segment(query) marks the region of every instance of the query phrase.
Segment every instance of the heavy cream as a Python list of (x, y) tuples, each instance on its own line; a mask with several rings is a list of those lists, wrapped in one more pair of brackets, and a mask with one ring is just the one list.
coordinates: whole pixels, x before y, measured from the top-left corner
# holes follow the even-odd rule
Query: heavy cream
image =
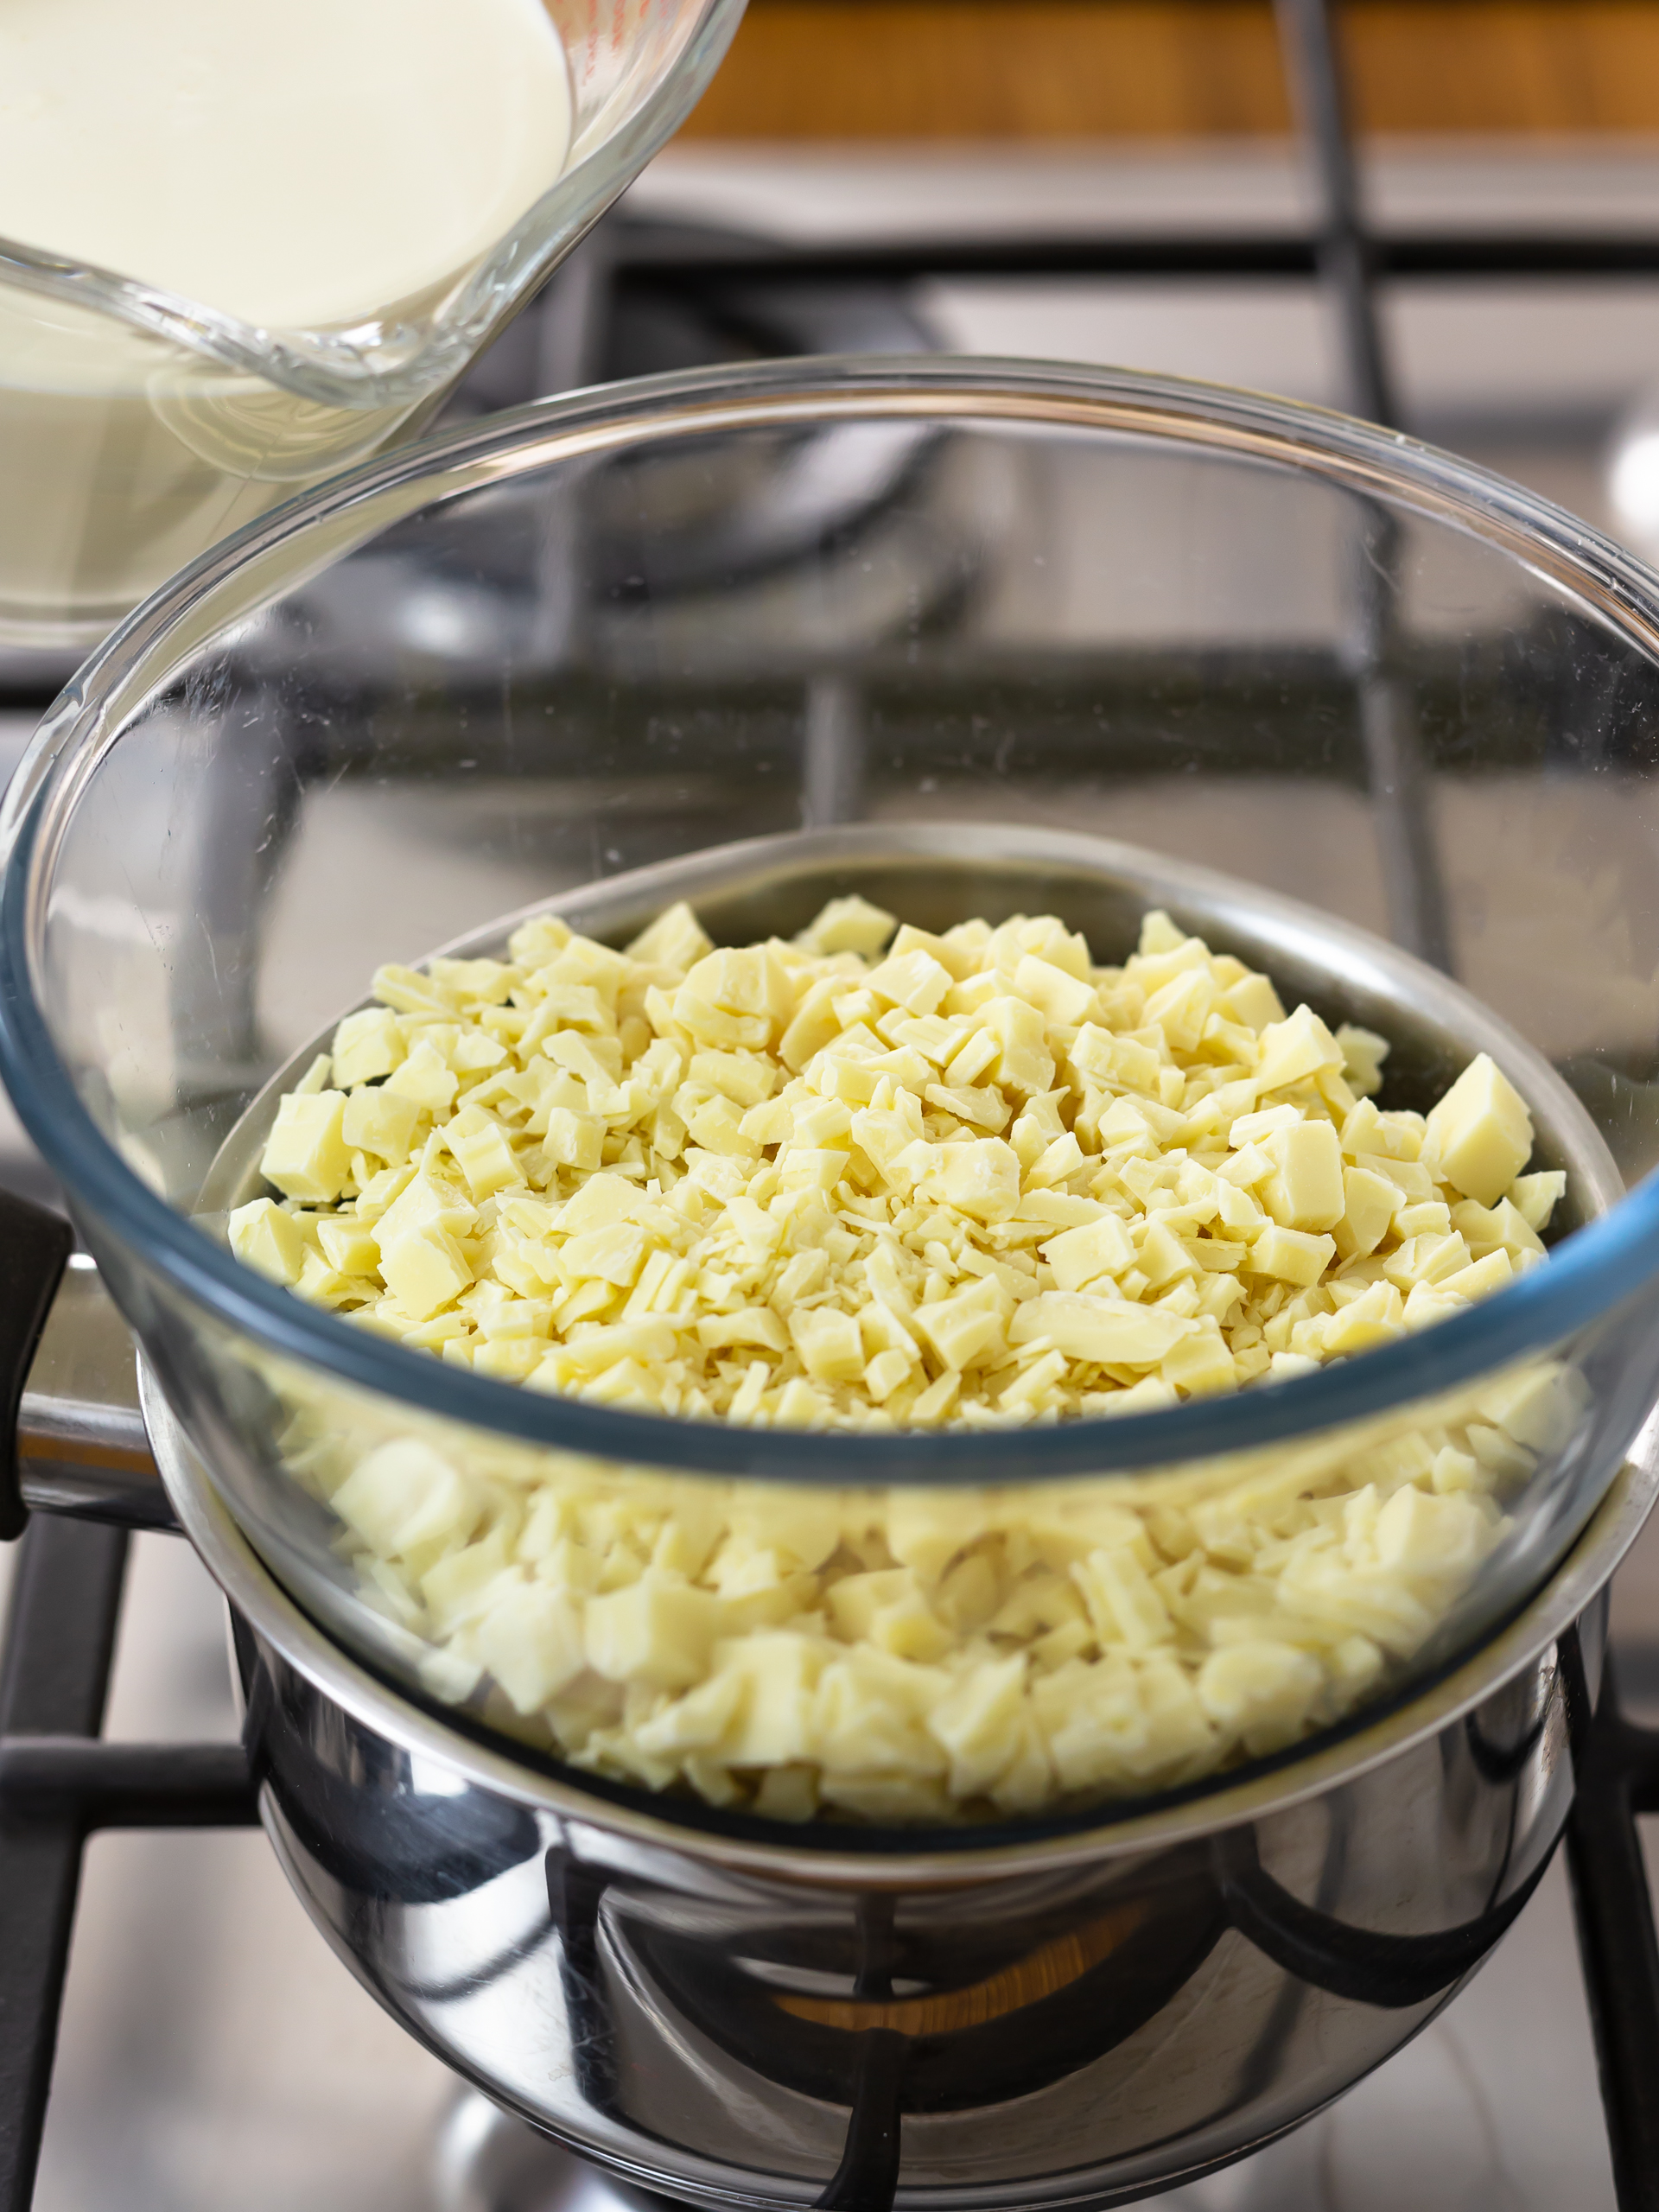
[(512, 226), (561, 172), (570, 140), (571, 97), (563, 48), (539, 0), (0, 0), (0, 235), (141, 279), (256, 323), (289, 327), (352, 319), (424, 289), (473, 259)]
[[(0, 0), (0, 238), (129, 276), (271, 331), (356, 324), (434, 294), (486, 253), (557, 179), (569, 151), (574, 107), (564, 49), (538, 0)], [(69, 632), (114, 614), (226, 527), (394, 434), (409, 409), (366, 413), (301, 401), (121, 325), (0, 284), (0, 633)]]

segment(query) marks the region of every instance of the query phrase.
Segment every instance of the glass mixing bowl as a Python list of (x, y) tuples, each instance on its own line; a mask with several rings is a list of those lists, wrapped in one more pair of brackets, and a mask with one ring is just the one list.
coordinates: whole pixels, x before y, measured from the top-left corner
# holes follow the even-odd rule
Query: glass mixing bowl
[[(0, 1065), (175, 1412), (250, 1541), (330, 1635), (464, 1729), (516, 1738), (527, 1761), (575, 1761), (596, 1792), (676, 1791), (733, 1821), (830, 1815), (876, 1824), (1097, 1818), (1101, 1797), (1194, 1789), (1405, 1695), (1491, 1630), (1549, 1574), (1607, 1489), (1659, 1394), (1656, 1026), (1659, 1013), (1659, 584), (1617, 548), (1523, 490), (1377, 429), (1262, 397), (1116, 372), (1005, 363), (852, 359), (668, 378), (530, 409), (345, 475), (208, 555), (128, 620), (56, 706), (8, 798), (0, 930)], [(919, 925), (1053, 910), (1116, 960), (1154, 903), (1316, 1006), (1395, 1039), (1382, 1104), (1421, 1108), (1480, 1049), (1510, 1071), (1568, 1189), (1548, 1262), (1450, 1321), (1300, 1378), (1108, 1421), (880, 1436), (679, 1421), (517, 1388), (351, 1325), (238, 1265), (223, 1243), (223, 1208), (247, 1194), (272, 1101), (385, 961), (500, 948), (515, 911), (550, 905), (617, 944), (679, 895), (728, 942), (801, 926), (827, 894), (860, 888)], [(743, 1676), (738, 1703), (581, 1641), (584, 1596), (696, 1580), (712, 1559), (698, 1633)], [(820, 1609), (853, 1548), (890, 1608), (855, 1651)], [(393, 1471), (397, 1526), (373, 1540), (330, 1503), (370, 1458)], [(1203, 1575), (1276, 1573), (1295, 1552), (1298, 1580), (1221, 1603)], [(996, 1634), (1006, 1666), (994, 1712), (963, 1690)], [(985, 1607), (1019, 1597), (1035, 1623), (1025, 1642)], [(1128, 1554), (1166, 1610), (1130, 1613)]]
[[(738, 25), (744, 0), (546, 0), (569, 60), (573, 101), (570, 148), (561, 174), (506, 232), (467, 265), (441, 274), (420, 296), (367, 302), (349, 324), (308, 329), (262, 328), (143, 280), (144, 274), (85, 265), (21, 240), (0, 238), (0, 477), (8, 489), (0, 517), (0, 645), (86, 648), (183, 562), (302, 488), (410, 435), (431, 413), (474, 358), (678, 127), (707, 86)], [(431, 129), (432, 118), (410, 117), (410, 130)]]

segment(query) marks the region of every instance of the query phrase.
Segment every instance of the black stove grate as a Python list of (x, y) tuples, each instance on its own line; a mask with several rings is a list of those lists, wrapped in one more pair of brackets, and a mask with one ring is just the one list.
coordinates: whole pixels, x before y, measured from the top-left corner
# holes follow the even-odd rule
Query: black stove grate
[(1592, 2024), (1619, 2212), (1652, 2212), (1659, 2204), (1659, 1948), (1637, 1816), (1659, 1812), (1659, 1732), (1633, 1725), (1621, 1711), (1611, 1666), (1580, 1764), (1567, 1843), (1577, 1929)]
[[(532, 351), (538, 391), (677, 363), (633, 359), (616, 334), (641, 308), (702, 309), (703, 329), (736, 329), (746, 340), (812, 323), (791, 307), (826, 286), (895, 287), (927, 276), (1077, 276), (1319, 282), (1338, 317), (1348, 401), (1354, 411), (1390, 424), (1398, 419), (1376, 301), (1378, 280), (1659, 275), (1659, 238), (1618, 232), (1489, 231), (1386, 236), (1364, 221), (1328, 0), (1279, 0), (1280, 32), (1319, 206), (1315, 232), (976, 239), (789, 246), (618, 216), (601, 226), (549, 288)], [(155, 1526), (153, 1506), (124, 1504), (112, 1489), (107, 1522), (85, 1497), (63, 1501), (78, 1518), (38, 1514), (22, 1537), (0, 1661), (0, 2212), (28, 2212), (34, 2192), (84, 1846), (98, 1829), (249, 1826), (257, 1822), (257, 1788), (240, 1745), (109, 1744), (101, 1736), (130, 1526)], [(1659, 1949), (1637, 1819), (1659, 1810), (1659, 1732), (1635, 1726), (1620, 1709), (1610, 1666), (1595, 1715), (1577, 1732), (1577, 1798), (1566, 1839), (1619, 2212), (1659, 2212)], [(1445, 920), (1420, 808), (1408, 734), (1393, 725), (1382, 669), (1387, 613), (1386, 545), (1378, 604), (1362, 611), (1357, 660), (1373, 789), (1383, 821), (1395, 934), (1421, 953), (1444, 957)], [(25, 711), (48, 704), (53, 685), (16, 665), (0, 669), (0, 709)], [(482, 375), (474, 407), (503, 404)]]
[(21, 1540), (0, 1665), (0, 2212), (29, 2212), (37, 2166), (85, 1840), (97, 1829), (251, 1825), (257, 1821), (256, 1789), (240, 1745), (126, 1745), (100, 1739), (130, 1538), (125, 1528), (37, 1515)]

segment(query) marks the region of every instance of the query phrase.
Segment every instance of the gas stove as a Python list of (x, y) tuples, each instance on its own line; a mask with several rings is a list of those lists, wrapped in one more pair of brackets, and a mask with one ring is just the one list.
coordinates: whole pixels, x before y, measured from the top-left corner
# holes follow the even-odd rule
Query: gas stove
[[(453, 412), (478, 413), (582, 382), (780, 352), (950, 349), (1125, 361), (1355, 406), (1469, 454), (1617, 531), (1611, 456), (1659, 378), (1659, 149), (1385, 149), (1369, 163), (1361, 207), (1316, 10), (1296, 14), (1308, 129), (1305, 155), (1237, 150), (1147, 156), (696, 149), (664, 156), (466, 381)], [(596, 2212), (640, 2202), (477, 2098), (376, 2009), (316, 1936), (257, 1830), (238, 1753), (222, 1599), (178, 1537), (36, 1516), (16, 1583), (0, 1694), (0, 1736), (101, 1736), (113, 1754), (0, 1761), (0, 2212), (206, 2212), (232, 2199), (247, 2212)], [(1584, 1740), (1585, 1783), (1573, 1837), (1484, 1971), (1403, 2053), (1299, 2133), (1233, 2168), (1159, 2199), (1173, 2212), (1627, 2212), (1659, 2204), (1659, 2144), (1650, 2088), (1659, 2065), (1659, 1972), (1643, 1900), (1642, 1811), (1659, 1802), (1656, 1743), (1607, 1707)], [(1641, 1542), (1614, 1586), (1614, 1647), (1628, 1713), (1659, 1707), (1659, 1533)], [(67, 1289), (100, 1397), (132, 1402), (130, 1350), (87, 1266), (72, 1266)], [(0, 775), (9, 772), (63, 671), (42, 658), (0, 665)], [(8, 1113), (0, 1118), (0, 1181), (38, 1197), (51, 1189)], [(458, 653), (493, 611), (456, 596), (419, 616)], [(52, 1943), (74, 1923), (53, 2067), (58, 1974)], [(35, 2176), (33, 2137), (48, 2068), (53, 2083)], [(94, 1833), (74, 1904), (76, 1837)]]

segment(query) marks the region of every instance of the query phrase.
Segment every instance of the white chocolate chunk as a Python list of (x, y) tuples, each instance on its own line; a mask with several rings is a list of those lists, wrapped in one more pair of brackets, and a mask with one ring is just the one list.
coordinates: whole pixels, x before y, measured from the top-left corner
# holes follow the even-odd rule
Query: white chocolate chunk
[(645, 1682), (659, 1688), (685, 1688), (705, 1675), (714, 1643), (722, 1624), (723, 1608), (719, 1598), (662, 1570), (650, 1569), (629, 1587), (588, 1599), (584, 1619), (588, 1662), (601, 1675), (613, 1681)]
[(1039, 1294), (1020, 1305), (1007, 1331), (1012, 1344), (1048, 1341), (1071, 1357), (1095, 1363), (1149, 1366), (1157, 1364), (1193, 1326), (1188, 1319), (1158, 1308), (1141, 1306), (1122, 1299), (1056, 1292)]
[(391, 1008), (376, 1005), (346, 1017), (336, 1028), (332, 1048), (334, 1082), (343, 1091), (391, 1074), (406, 1056), (407, 1046)]
[(1048, 1022), (1065, 1027), (1077, 1027), (1098, 1011), (1097, 999), (1090, 983), (1047, 960), (1028, 953), (1020, 960), (1014, 975), (1014, 989), (1022, 1000), (1039, 1009)]
[(446, 1113), (454, 1100), (459, 1080), (430, 1037), (422, 1037), (386, 1082), (386, 1089), (396, 1096), (406, 1098), (435, 1116)]
[(1336, 1041), (1342, 1055), (1343, 1073), (1351, 1089), (1361, 1098), (1375, 1095), (1382, 1087), (1383, 1065), (1391, 1049), (1389, 1041), (1376, 1033), (1358, 1026), (1344, 1023), (1336, 1031)]
[(301, 1230), (291, 1216), (265, 1197), (233, 1211), (229, 1217), (228, 1232), (231, 1247), (237, 1258), (276, 1282), (288, 1286), (298, 1284), (308, 1248)]
[(525, 1579), (497, 1595), (482, 1616), (476, 1635), (478, 1656), (522, 1715), (531, 1715), (540, 1710), (580, 1673), (587, 1662), (582, 1620), (569, 1592)]
[(1482, 1053), (1473, 1061), (1428, 1115), (1425, 1142), (1435, 1158), (1440, 1175), (1466, 1196), (1488, 1207), (1495, 1205), (1525, 1166), (1532, 1149), (1533, 1131), (1530, 1116), (1519, 1094), (1488, 1055)]
[(505, 1128), (476, 1105), (465, 1106), (444, 1128), (443, 1139), (462, 1171), (474, 1199), (489, 1197), (525, 1180), (524, 1173), (515, 1156)]
[(1319, 1233), (1334, 1229), (1343, 1220), (1347, 1204), (1338, 1131), (1329, 1122), (1306, 1121), (1268, 1134), (1262, 1145), (1272, 1165), (1272, 1173), (1260, 1187), (1260, 1201), (1281, 1228)]
[(1327, 1235), (1318, 1236), (1274, 1224), (1259, 1235), (1250, 1247), (1248, 1265), (1255, 1272), (1305, 1287), (1316, 1282), (1337, 1251), (1334, 1238)]
[(837, 1311), (798, 1312), (791, 1318), (790, 1333), (808, 1374), (816, 1381), (832, 1383), (855, 1381), (862, 1376), (866, 1363), (857, 1322), (851, 1315)]
[(878, 953), (896, 928), (895, 918), (857, 895), (830, 900), (798, 940), (806, 950), (828, 957), (846, 951), (867, 957)]
[(1135, 1263), (1135, 1245), (1125, 1224), (1120, 1217), (1103, 1211), (1096, 1221), (1063, 1231), (1040, 1248), (1061, 1291), (1078, 1291), (1100, 1277), (1115, 1274)]
[(1362, 1167), (1343, 1167), (1343, 1212), (1340, 1218), (1330, 1225), (1338, 1253), (1345, 1259), (1364, 1256), (1376, 1249), (1387, 1234), (1400, 1209), (1400, 1192), (1390, 1179)]
[(664, 966), (685, 972), (715, 949), (690, 906), (683, 900), (668, 908), (630, 944), (626, 950), (632, 960), (654, 966)]
[(1206, 1660), (1198, 1676), (1197, 1694), (1207, 1714), (1219, 1726), (1243, 1739), (1252, 1751), (1262, 1754), (1294, 1740), (1301, 1732), (1306, 1714), (1323, 1686), (1323, 1672), (1313, 1656), (1280, 1641), (1251, 1637), (1224, 1647)]
[(924, 950), (918, 948), (904, 953), (894, 953), (878, 966), (868, 976), (868, 989), (918, 1016), (931, 1015), (952, 988), (955, 980), (949, 970)]
[(346, 1096), (336, 1090), (324, 1090), (310, 1093), (293, 1092), (282, 1098), (261, 1161), (261, 1173), (287, 1197), (309, 1205), (336, 1200), (350, 1174), (350, 1151), (342, 1132)]
[(416, 1321), (428, 1319), (454, 1300), (473, 1280), (473, 1272), (456, 1237), (435, 1219), (414, 1226), (389, 1242), (380, 1242), (381, 1274), (389, 1292), (405, 1313)]
[(1305, 1005), (1281, 1021), (1271, 1024), (1262, 1032), (1257, 1079), (1262, 1091), (1269, 1093), (1325, 1071), (1339, 1071), (1343, 1063), (1342, 1051), (1324, 1022)]
[(920, 1307), (914, 1315), (916, 1331), (934, 1348), (949, 1370), (959, 1370), (982, 1361), (1001, 1344), (1007, 1305), (1007, 1294), (995, 1280), (986, 1278), (950, 1297)]
[(1554, 1209), (1566, 1192), (1566, 1173), (1559, 1170), (1518, 1177), (1508, 1194), (1529, 1228), (1537, 1234), (1548, 1226)]
[(333, 1269), (343, 1275), (371, 1277), (378, 1271), (381, 1254), (370, 1226), (347, 1216), (320, 1219), (316, 1231), (323, 1256)]
[(938, 1160), (937, 1178), (943, 1199), (963, 1213), (988, 1223), (1007, 1218), (1020, 1204), (1020, 1164), (1013, 1149), (1000, 1139), (988, 1138), (943, 1148)]
[(372, 1153), (390, 1166), (407, 1160), (426, 1111), (414, 1098), (394, 1093), (383, 1087), (355, 1089), (346, 1099), (341, 1119), (341, 1135), (348, 1151)]
[(404, 1439), (385, 1444), (367, 1455), (332, 1496), (331, 1503), (344, 1522), (381, 1557), (392, 1560), (412, 1556), (467, 1534), (475, 1517), (475, 1507), (466, 1485), (450, 1463), (416, 1439)]

